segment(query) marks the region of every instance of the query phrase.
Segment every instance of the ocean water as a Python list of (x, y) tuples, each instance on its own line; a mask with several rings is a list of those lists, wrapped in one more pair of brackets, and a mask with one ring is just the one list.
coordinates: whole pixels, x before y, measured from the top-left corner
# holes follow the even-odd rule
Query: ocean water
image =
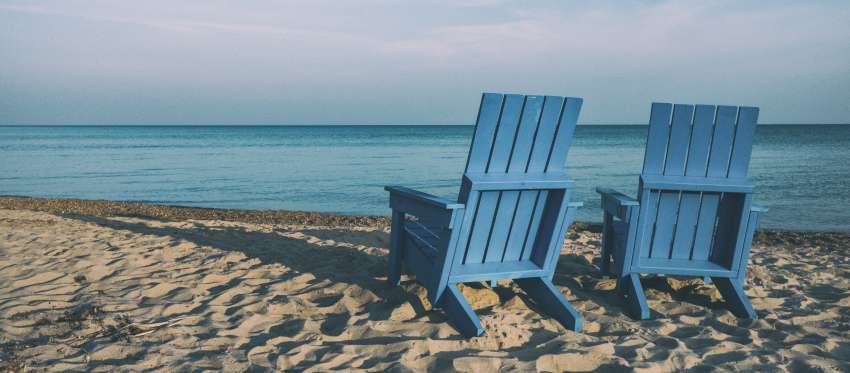
[[(455, 199), (472, 132), (470, 126), (433, 126), (193, 127), (97, 127), (85, 127), (0, 127), (0, 195), (9, 195), (118, 200), (220, 208), (305, 210), (353, 214), (389, 215), (385, 185), (403, 185)], [(761, 226), (784, 229), (850, 231), (850, 125), (802, 125), (798, 126), (759, 126), (749, 175), (757, 186), (756, 203), (771, 208)], [(601, 212), (595, 186), (610, 186), (634, 196), (642, 163), (646, 130), (645, 126), (579, 126), (566, 166), (577, 184), (573, 199), (585, 202), (576, 219), (582, 221), (601, 221)]]

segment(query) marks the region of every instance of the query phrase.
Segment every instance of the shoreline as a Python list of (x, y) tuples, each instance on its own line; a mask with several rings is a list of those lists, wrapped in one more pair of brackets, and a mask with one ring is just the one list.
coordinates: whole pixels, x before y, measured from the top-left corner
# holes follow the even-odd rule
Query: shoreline
[[(171, 221), (184, 220), (216, 220), (256, 224), (318, 226), (387, 228), (390, 224), (390, 217), (370, 215), (349, 215), (320, 212), (284, 210), (256, 210), (198, 207), (123, 201), (0, 195), (0, 209), (26, 210), (44, 212), (60, 215), (81, 215), (101, 217), (125, 217), (158, 219)], [(821, 245), (842, 245), (850, 242), (850, 232), (835, 231), (796, 230), (758, 228), (753, 242), (764, 244), (800, 244), (806, 242)], [(570, 227), (571, 232), (581, 231), (601, 233), (601, 223), (575, 221)]]

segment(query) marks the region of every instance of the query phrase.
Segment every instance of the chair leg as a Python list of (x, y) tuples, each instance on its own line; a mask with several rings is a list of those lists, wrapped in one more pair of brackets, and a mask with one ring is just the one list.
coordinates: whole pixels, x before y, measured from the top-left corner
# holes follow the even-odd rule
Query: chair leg
[(607, 279), (611, 273), (610, 266), (611, 246), (615, 238), (613, 235), (613, 217), (608, 213), (604, 214), (602, 233), (602, 244), (600, 268), (603, 277)]
[(391, 285), (395, 286), (399, 284), (402, 267), (404, 236), (403, 225), (404, 213), (396, 211), (393, 211), (390, 239), (389, 268), (388, 280)]
[(611, 265), (610, 260), (610, 255), (609, 250), (603, 247), (601, 255), (601, 261), (600, 266), (601, 278), (606, 280), (611, 278), (612, 272), (610, 268)]
[(627, 299), (627, 307), (632, 317), (641, 320), (648, 319), (650, 314), (649, 308), (647, 304), (645, 295), (641, 284), (639, 275), (635, 273), (631, 273), (620, 278), (618, 285), (618, 289), (620, 293), (626, 295)]
[(712, 277), (713, 281), (723, 297), (732, 313), (741, 318), (757, 319), (757, 316), (750, 302), (743, 289), (742, 280), (722, 277)]
[(449, 319), (464, 336), (468, 338), (479, 336), (483, 334), (484, 330), (480, 323), (479, 319), (465, 299), (456, 284), (449, 284), (446, 289), (441, 298), (440, 304)]
[(713, 283), (711, 277), (707, 276), (706, 276), (702, 279), (704, 280), (704, 284), (709, 285)]
[(532, 278), (515, 279), (515, 281), (536, 303), (544, 312), (552, 316), (567, 328), (577, 332), (581, 330), (582, 317), (579, 314), (549, 280), (542, 278), (536, 277)]
[(488, 282), (489, 287), (492, 289), (494, 289), (498, 287), (498, 282), (496, 280), (492, 280)]
[(628, 287), (629, 287), (627, 283), (629, 281), (629, 277), (630, 276), (626, 275), (618, 278), (615, 290), (618, 295), (622, 297), (627, 297), (628, 291)]

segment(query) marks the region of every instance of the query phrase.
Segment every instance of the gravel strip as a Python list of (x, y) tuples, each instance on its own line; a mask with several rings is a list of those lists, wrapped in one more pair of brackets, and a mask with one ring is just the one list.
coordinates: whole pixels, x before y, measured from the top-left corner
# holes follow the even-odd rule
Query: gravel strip
[(1, 196), (0, 201), (0, 209), (20, 209), (47, 212), (62, 215), (69, 214), (105, 217), (114, 216), (153, 218), (164, 220), (221, 220), (236, 221), (260, 224), (334, 226), (352, 227), (357, 226), (388, 226), (389, 218), (380, 216), (355, 216), (296, 211), (268, 210), (244, 210), (205, 208), (99, 200), (65, 199), (7, 196)]

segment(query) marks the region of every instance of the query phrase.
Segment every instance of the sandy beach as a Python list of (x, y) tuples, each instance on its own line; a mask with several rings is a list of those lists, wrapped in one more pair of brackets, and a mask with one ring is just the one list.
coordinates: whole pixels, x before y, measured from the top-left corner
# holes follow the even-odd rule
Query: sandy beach
[(601, 244), (597, 226), (576, 223), (564, 243), (554, 282), (585, 318), (584, 332), (574, 333), (530, 307), (522, 290), (506, 281), (493, 290), (477, 283), (461, 287), (488, 331), (481, 337), (463, 340), (439, 310), (432, 310), (423, 289), (408, 277), (397, 288), (386, 284), (388, 230), (386, 218), (339, 216), (309, 213), (214, 210), (93, 201), (2, 197), (0, 207), (0, 371), (259, 371), (274, 370), (315, 371), (579, 371), (754, 371), (833, 372), (850, 371), (850, 235), (842, 233), (760, 231), (752, 251), (747, 291), (760, 317), (757, 321), (739, 320), (724, 308), (716, 289), (698, 279), (644, 278), (653, 319), (639, 322), (628, 317), (611, 281), (600, 277), (596, 263)]

